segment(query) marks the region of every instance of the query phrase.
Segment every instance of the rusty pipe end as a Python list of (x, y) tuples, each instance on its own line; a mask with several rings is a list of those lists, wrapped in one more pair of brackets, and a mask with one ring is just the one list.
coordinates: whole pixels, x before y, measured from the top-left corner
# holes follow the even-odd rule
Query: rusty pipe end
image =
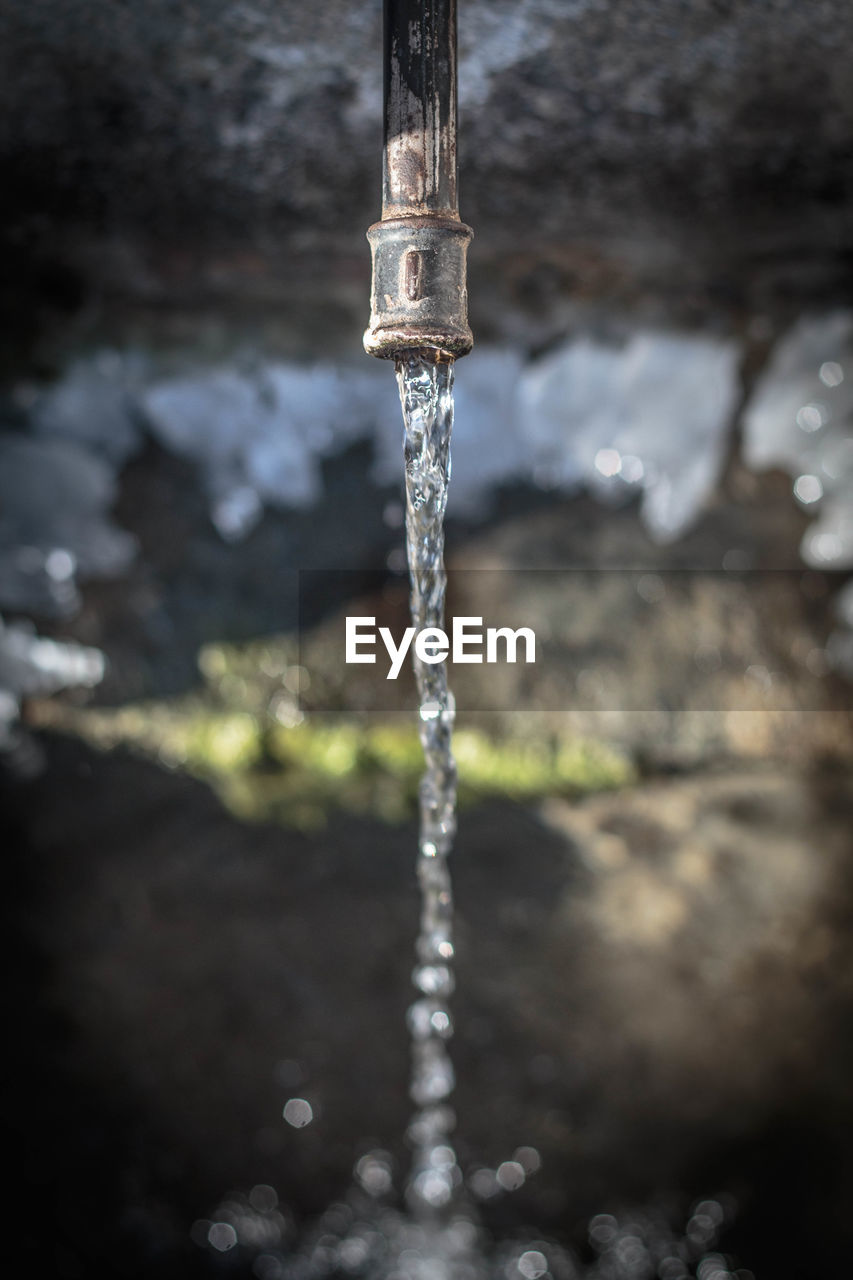
[(370, 322), (363, 338), (366, 353), (382, 358), (394, 358), (407, 350), (436, 351), (436, 358), (458, 358), (470, 352), (474, 341), (468, 324), (466, 271), (468, 246), (473, 236), (472, 229), (457, 218), (421, 214), (387, 218), (371, 226), (367, 233), (373, 261)]

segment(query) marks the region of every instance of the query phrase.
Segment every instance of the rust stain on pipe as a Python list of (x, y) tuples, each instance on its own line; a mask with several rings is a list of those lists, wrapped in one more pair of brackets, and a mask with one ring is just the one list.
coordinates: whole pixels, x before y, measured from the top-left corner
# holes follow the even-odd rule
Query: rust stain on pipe
[(372, 312), (363, 345), (370, 354), (389, 357), (414, 348), (434, 351), (439, 358), (459, 357), (471, 349), (472, 339), (467, 320), (466, 256), (472, 232), (459, 218), (457, 184), (456, 0), (384, 0), (385, 88), (382, 217), (368, 232), (373, 256)]

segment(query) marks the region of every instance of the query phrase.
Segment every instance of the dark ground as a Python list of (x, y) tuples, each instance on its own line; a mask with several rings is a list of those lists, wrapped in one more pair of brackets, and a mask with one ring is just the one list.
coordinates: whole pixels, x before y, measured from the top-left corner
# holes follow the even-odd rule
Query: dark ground
[[(407, 957), (416, 920), (411, 829), (335, 819), (320, 838), (236, 823), (200, 785), (122, 754), (94, 755), (71, 742), (52, 740), (43, 779), (16, 789), (4, 803), (6, 988), (9, 1160), (22, 1208), (15, 1230), (32, 1265), (49, 1274), (140, 1276), (206, 1274), (205, 1255), (187, 1242), (189, 1222), (208, 1215), (227, 1189), (271, 1181), (299, 1219), (343, 1194), (354, 1155), (380, 1143), (405, 1162), (399, 1139), (405, 1123)], [(500, 1235), (517, 1226), (576, 1240), (592, 1212), (729, 1190), (740, 1200), (741, 1217), (725, 1243), (759, 1276), (804, 1278), (843, 1273), (850, 1246), (851, 1066), (850, 916), (853, 898), (844, 828), (852, 799), (847, 776), (777, 777), (763, 769), (647, 785), (653, 804), (643, 812), (642, 795), (597, 804), (631, 848), (631, 877), (664, 877), (654, 937), (632, 933), (633, 910), (616, 914), (587, 829), (585, 846), (536, 812), (499, 802), (464, 815), (455, 860), (460, 942), (457, 1061), (460, 1159), (497, 1163), (519, 1145), (534, 1144), (544, 1167), (527, 1189), (485, 1211)], [(692, 848), (712, 850), (711, 872), (698, 886), (660, 869), (677, 848), (669, 818), (692, 792), (696, 807), (685, 829)], [(280, 1122), (282, 1101), (293, 1092), (313, 1100), (318, 1117), (307, 1130), (293, 1131)], [(820, 851), (821, 873), (808, 865), (816, 854), (791, 852), (802, 837)], [(687, 894), (684, 918), (666, 916), (678, 887)]]

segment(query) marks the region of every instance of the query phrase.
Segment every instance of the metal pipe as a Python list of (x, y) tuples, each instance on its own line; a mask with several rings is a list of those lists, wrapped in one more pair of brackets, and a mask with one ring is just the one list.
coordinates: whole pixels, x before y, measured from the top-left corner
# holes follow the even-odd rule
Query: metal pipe
[(382, 216), (367, 232), (373, 263), (370, 322), (363, 340), (367, 353), (391, 359), (406, 351), (432, 351), (437, 359), (460, 357), (470, 351), (473, 341), (467, 318), (466, 257), (473, 231), (460, 220), (458, 208), (456, 130), (456, 0), (384, 0), (384, 130)]

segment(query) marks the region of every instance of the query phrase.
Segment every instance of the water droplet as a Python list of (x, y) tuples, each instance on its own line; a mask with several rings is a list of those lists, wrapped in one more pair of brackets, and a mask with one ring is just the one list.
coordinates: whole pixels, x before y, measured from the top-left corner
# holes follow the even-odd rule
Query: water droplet
[(794, 496), (803, 504), (811, 504), (819, 500), (823, 495), (823, 485), (817, 476), (810, 474), (802, 474), (795, 481), (793, 487)]
[(537, 1250), (528, 1250), (520, 1256), (517, 1263), (518, 1269), (525, 1280), (536, 1280), (547, 1272), (548, 1264), (544, 1254)]
[(411, 1121), (407, 1131), (407, 1137), (412, 1144), (424, 1149), (445, 1137), (455, 1126), (456, 1117), (453, 1109), (445, 1104), (426, 1105)]
[(447, 1012), (443, 1010), (436, 1010), (432, 1015), (430, 1019), (430, 1024), (432, 1028), (437, 1034), (443, 1038), (448, 1038), (452, 1033), (452, 1022)]
[(252, 1188), (249, 1194), (249, 1200), (253, 1208), (262, 1213), (272, 1213), (278, 1205), (278, 1196), (274, 1188), (267, 1184), (258, 1184)]
[(425, 1039), (429, 1037), (433, 1029), (432, 1020), (436, 1013), (434, 1002), (428, 1000), (420, 1000), (411, 1005), (407, 1013), (407, 1019), (410, 1032), (415, 1039)]
[(283, 1117), (293, 1128), (302, 1128), (311, 1123), (314, 1117), (313, 1110), (309, 1102), (301, 1098), (290, 1098), (283, 1108)]
[(435, 1207), (446, 1205), (452, 1197), (453, 1185), (452, 1180), (444, 1170), (428, 1169), (417, 1175), (413, 1184), (413, 1188), (418, 1197), (427, 1203)]
[(370, 1196), (377, 1197), (387, 1194), (392, 1188), (392, 1174), (390, 1157), (386, 1151), (377, 1150), (368, 1153), (359, 1160), (355, 1167), (355, 1176), (361, 1186)]
[(818, 404), (808, 404), (800, 408), (796, 415), (796, 423), (804, 432), (813, 433), (817, 431), (824, 425), (828, 418), (828, 412), (825, 405)]
[(210, 1227), (208, 1233), (208, 1241), (213, 1248), (220, 1252), (226, 1252), (233, 1248), (238, 1242), (237, 1234), (234, 1228), (230, 1223), (222, 1222), (213, 1222)]
[(840, 537), (834, 533), (817, 533), (808, 540), (808, 545), (814, 559), (820, 562), (832, 563), (841, 557), (843, 550), (843, 545)]
[[(411, 1087), (411, 1096), (418, 1106), (423, 1107), (447, 1097), (452, 1091), (455, 1083), (454, 1071), (445, 1049), (441, 1045), (440, 1056), (434, 1055), (417, 1063)], [(425, 1047), (436, 1044), (427, 1041)]]
[(643, 462), (640, 458), (634, 455), (623, 455), (621, 462), (620, 475), (623, 481), (628, 484), (637, 484), (644, 478), (645, 470)]
[(49, 552), (45, 559), (44, 566), (46, 573), (56, 582), (65, 582), (72, 578), (76, 570), (77, 564), (76, 557), (70, 552), (64, 549), (58, 548)]
[(822, 383), (829, 388), (834, 388), (840, 385), (844, 379), (844, 372), (842, 366), (838, 363), (834, 361), (828, 361), (821, 364), (819, 372), (819, 377)]
[(513, 1160), (504, 1162), (497, 1167), (496, 1176), (499, 1185), (506, 1191), (514, 1191), (521, 1187), (525, 1180), (525, 1173), (523, 1167), (518, 1161)]
[(622, 459), (619, 451), (613, 448), (602, 448), (595, 454), (594, 463), (596, 470), (602, 475), (609, 478), (618, 475), (622, 468)]
[(456, 1164), (456, 1155), (452, 1147), (445, 1145), (438, 1145), (431, 1150), (428, 1157), (430, 1165), (435, 1168), (449, 1168)]
[(591, 1219), (589, 1226), (589, 1236), (592, 1243), (596, 1245), (607, 1246), (615, 1239), (618, 1233), (618, 1225), (616, 1220), (611, 1214), (598, 1214)]
[(447, 995), (452, 994), (454, 983), (452, 972), (446, 965), (421, 965), (414, 970), (413, 977), (414, 985), (427, 995)]
[(535, 1148), (531, 1146), (521, 1146), (513, 1154), (513, 1160), (517, 1161), (522, 1167), (528, 1176), (537, 1172), (541, 1167), (541, 1157), (539, 1151)]

